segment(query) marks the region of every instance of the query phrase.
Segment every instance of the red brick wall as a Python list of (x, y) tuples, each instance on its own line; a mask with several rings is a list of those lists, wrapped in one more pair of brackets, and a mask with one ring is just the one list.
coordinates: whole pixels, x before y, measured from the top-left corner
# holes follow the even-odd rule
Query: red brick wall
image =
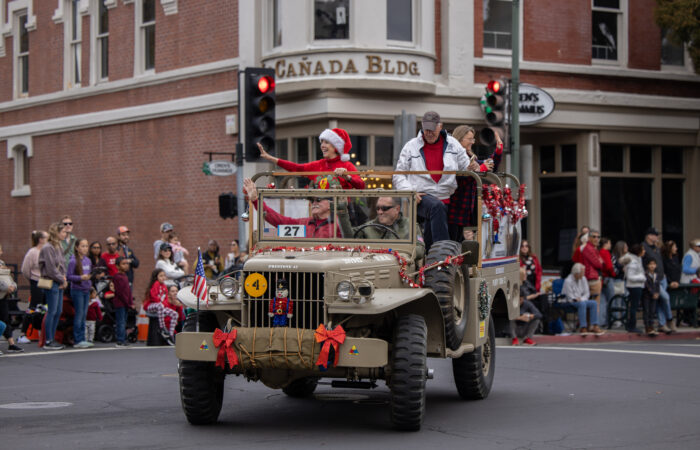
[[(521, 70), (520, 75), (521, 82), (533, 84), (543, 88), (556, 88), (628, 93), (637, 94), (691, 97), (700, 97), (700, 84), (692, 82), (683, 82), (671, 80), (661, 80), (617, 77), (595, 76), (579, 74), (533, 71), (525, 71)], [(511, 71), (491, 68), (477, 67), (475, 71), (475, 83), (485, 83), (494, 78), (500, 76), (508, 77)]]
[(438, 74), (442, 73), (441, 69), (442, 59), (442, 35), (441, 30), (442, 26), (441, 21), (441, 0), (434, 0), (435, 18), (434, 24), (435, 28), (435, 53), (436, 59), (434, 65), (434, 73)]
[(529, 0), (520, 4), (523, 9), (523, 60), (587, 65), (591, 64), (591, 49), (592, 45), (591, 28), (591, 0), (572, 0), (562, 1), (540, 0)]
[(12, 74), (13, 68), (12, 62), (14, 55), (12, 43), (13, 41), (10, 37), (6, 38), (0, 34), (0, 40), (4, 40), (4, 46), (6, 54), (4, 57), (0, 57), (0, 102), (12, 100), (13, 84), (13, 78)]
[[(63, 55), (64, 23), (55, 24), (51, 18), (57, 6), (57, 2), (48, 2), (34, 1), (34, 12), (37, 22), (36, 30), (29, 32), (29, 97), (58, 91), (63, 89)], [(54, 74), (48, 77), (47, 74)]]
[[(38, 137), (33, 140), (34, 155), (31, 159), (31, 197), (10, 198), (13, 181), (13, 161), (0, 157), (0, 243), (3, 247), (5, 261), (19, 264), (30, 245), (29, 236), (32, 229), (45, 229), (64, 214), (70, 214), (75, 223), (75, 235), (103, 242), (120, 225), (127, 225), (132, 231), (133, 248), (142, 262), (136, 276), (136, 298), (140, 299), (153, 265), (152, 242), (159, 238), (159, 224), (165, 221), (172, 222), (185, 247), (195, 253), (197, 246), (206, 247), (209, 238), (216, 239), (224, 250), (228, 249), (226, 242), (237, 237), (237, 222), (220, 219), (218, 213), (218, 194), (235, 190), (235, 178), (206, 176), (201, 171), (202, 164), (207, 158), (203, 151), (226, 152), (234, 151), (235, 138), (224, 133), (224, 115), (237, 112), (233, 109), (227, 109)], [(0, 143), (1, 154), (6, 155), (6, 141)]]
[(661, 31), (654, 21), (653, 14), (656, 4), (656, 0), (636, 0), (633, 7), (629, 7), (629, 57), (628, 66), (631, 68), (653, 70), (659, 70), (661, 57)]
[(208, 1), (204, 2), (180, 1), (178, 5), (178, 14), (165, 16), (162, 8), (157, 7), (156, 28), (156, 72), (233, 58), (238, 56), (238, 1)]
[[(109, 80), (112, 81), (133, 77), (134, 69), (134, 3), (126, 4), (118, 1), (118, 6), (109, 10)], [(156, 8), (160, 9), (159, 1)]]
[(483, 57), (483, 0), (474, 0), (474, 46), (474, 55), (477, 59)]

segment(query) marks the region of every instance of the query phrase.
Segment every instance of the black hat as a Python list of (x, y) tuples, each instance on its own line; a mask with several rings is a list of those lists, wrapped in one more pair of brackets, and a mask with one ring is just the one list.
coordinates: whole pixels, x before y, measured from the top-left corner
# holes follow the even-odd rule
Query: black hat
[(172, 247), (169, 243), (165, 242), (160, 245), (159, 251), (170, 250), (172, 251)]
[(645, 235), (645, 236), (651, 234), (658, 236), (660, 234), (658, 230), (657, 229), (653, 227), (650, 227), (646, 230)]

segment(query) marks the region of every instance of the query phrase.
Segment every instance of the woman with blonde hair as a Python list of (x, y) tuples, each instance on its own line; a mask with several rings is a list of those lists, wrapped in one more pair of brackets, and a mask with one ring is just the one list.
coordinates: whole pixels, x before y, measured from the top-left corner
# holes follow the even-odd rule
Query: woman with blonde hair
[(65, 260), (61, 246), (61, 242), (66, 239), (66, 231), (63, 223), (53, 223), (49, 228), (49, 240), (41, 249), (39, 257), (39, 263), (41, 278), (50, 280), (51, 286), (43, 289), (47, 304), (47, 312), (45, 316), (45, 339), (44, 348), (48, 350), (60, 350), (65, 346), (53, 341), (62, 310), (63, 302), (63, 290), (67, 287), (66, 270)]
[[(464, 240), (463, 227), (476, 225), (473, 215), (476, 196), (475, 181), (470, 177), (463, 177), (457, 176), (457, 188), (450, 198), (447, 214), (450, 239), (460, 242)], [(483, 160), (477, 160), (471, 148), (475, 142), (475, 129), (468, 125), (460, 125), (453, 131), (452, 136), (459, 141), (470, 159), (469, 170), (485, 172), (497, 170), (500, 163), (503, 149), (503, 144), (497, 134), (496, 136), (497, 142), (496, 149), (489, 159)]]

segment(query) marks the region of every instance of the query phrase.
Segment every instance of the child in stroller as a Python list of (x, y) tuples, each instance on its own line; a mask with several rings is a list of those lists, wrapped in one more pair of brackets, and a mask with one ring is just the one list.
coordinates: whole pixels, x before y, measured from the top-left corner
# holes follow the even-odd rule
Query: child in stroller
[[(112, 301), (114, 297), (114, 286), (110, 276), (105, 276), (95, 280), (95, 288), (98, 297), (103, 306), (103, 310), (102, 319), (97, 321), (95, 325), (95, 338), (102, 342), (113, 342), (116, 335), (115, 329), (116, 319), (114, 308)], [(126, 334), (128, 342), (135, 343), (138, 337), (138, 329), (136, 324), (137, 312), (134, 308), (127, 309), (126, 328)]]

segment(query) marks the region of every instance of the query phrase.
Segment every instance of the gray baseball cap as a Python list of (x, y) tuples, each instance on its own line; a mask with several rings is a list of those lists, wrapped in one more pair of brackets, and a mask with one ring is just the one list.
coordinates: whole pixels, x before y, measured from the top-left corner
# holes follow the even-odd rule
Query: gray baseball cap
[(441, 119), (439, 114), (434, 111), (428, 111), (423, 115), (422, 120), (422, 129), (432, 131), (434, 131), (439, 123), (441, 123)]
[(173, 225), (167, 222), (163, 223), (162, 223), (160, 228), (161, 232), (172, 231), (173, 229)]

